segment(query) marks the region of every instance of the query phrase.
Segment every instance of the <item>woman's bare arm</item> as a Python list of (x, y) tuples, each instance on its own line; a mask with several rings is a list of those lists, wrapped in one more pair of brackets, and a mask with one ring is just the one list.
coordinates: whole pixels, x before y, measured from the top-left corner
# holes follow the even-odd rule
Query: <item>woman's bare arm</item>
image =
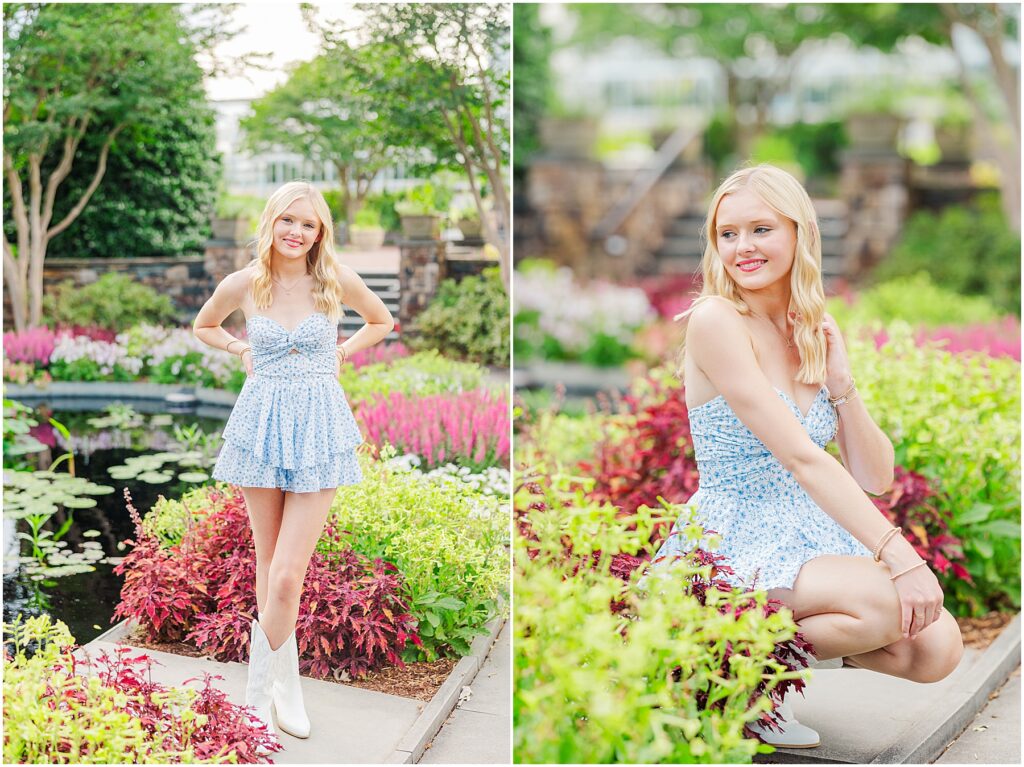
[(200, 309), (193, 324), (193, 333), (201, 341), (214, 348), (226, 350), (229, 343), (236, 341), (230, 349), (235, 354), (241, 346), (241, 340), (232, 335), (221, 326), (223, 322), (231, 313), (240, 308), (249, 281), (249, 272), (244, 270), (229, 275), (222, 280), (212, 295)]
[(357, 312), (366, 324), (342, 344), (348, 357), (383, 340), (394, 327), (394, 320), (390, 312), (379, 297), (368, 288), (356, 272), (349, 267), (342, 265), (339, 271), (339, 278), (342, 284), (345, 303)]
[[(840, 419), (836, 439), (843, 463), (854, 478), (865, 491), (877, 495), (884, 493), (891, 487), (894, 475), (894, 450), (890, 440), (873, 420), (860, 395), (835, 408)], [(834, 318), (826, 313), (823, 327), (829, 346), (830, 371), (826, 383), (831, 396), (836, 397), (848, 391), (853, 382), (849, 366), (845, 342)]]

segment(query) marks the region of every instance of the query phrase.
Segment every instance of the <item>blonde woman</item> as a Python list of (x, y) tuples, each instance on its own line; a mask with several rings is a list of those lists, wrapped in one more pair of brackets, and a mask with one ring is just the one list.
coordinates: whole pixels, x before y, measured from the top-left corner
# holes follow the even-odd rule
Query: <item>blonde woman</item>
[[(306, 182), (291, 182), (278, 189), (269, 199), (259, 220), (256, 260), (223, 280), (196, 316), (193, 333), (206, 344), (238, 355), (248, 375), (223, 432), (224, 444), (213, 471), (213, 477), (242, 487), (255, 542), (257, 619), (252, 620), (246, 701), (272, 734), (271, 708), (282, 731), (304, 739), (311, 731), (301, 695), (295, 629), (304, 576), (339, 485), (356, 484), (362, 479), (354, 450), (362, 439), (338, 381), (341, 361), (381, 341), (395, 325), (389, 310), (350, 267), (341, 265), (335, 252), (330, 211), (321, 193)], [(341, 345), (336, 344), (343, 302), (360, 314), (366, 325)], [(237, 308), (246, 316), (247, 340), (235, 338), (220, 325)]]
[[(895, 451), (859, 397), (842, 336), (833, 318), (824, 311), (820, 236), (812, 203), (799, 181), (777, 167), (762, 165), (732, 173), (713, 195), (707, 218), (702, 293), (687, 312), (681, 369), (701, 483), (693, 498), (700, 522), (723, 537), (720, 550), (734, 569), (733, 585), (763, 590), (789, 607), (816, 654), (812, 666), (828, 660), (922, 682), (940, 681), (957, 666), (963, 650), (958, 624), (945, 609), (938, 580), (904, 537), (881, 515), (865, 493), (882, 494), (892, 485)], [(783, 732), (754, 727), (763, 741), (786, 747), (813, 747), (820, 743), (817, 732), (796, 722), (788, 705), (778, 707)], [(675, 528), (654, 561), (681, 553), (686, 543)], [(835, 438), (843, 463), (836, 462), (823, 448)]]

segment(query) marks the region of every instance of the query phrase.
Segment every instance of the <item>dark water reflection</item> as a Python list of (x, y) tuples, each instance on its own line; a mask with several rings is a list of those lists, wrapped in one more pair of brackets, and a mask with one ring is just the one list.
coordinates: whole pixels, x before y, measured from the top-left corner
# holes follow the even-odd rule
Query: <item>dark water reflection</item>
[[(114, 480), (107, 474), (110, 467), (122, 464), (130, 457), (160, 452), (174, 443), (172, 426), (150, 427), (131, 431), (114, 428), (98, 430), (86, 423), (85, 418), (103, 413), (56, 411), (51, 415), (70, 429), (75, 450), (76, 475), (115, 488), (115, 493), (95, 497), (96, 507), (73, 510), (73, 522), (62, 540), (68, 542), (68, 552), (78, 552), (85, 541), (97, 541), (107, 557), (123, 557), (129, 549), (118, 549), (119, 543), (135, 534), (125, 503), (124, 488), (130, 492), (134, 507), (145, 515), (161, 495), (176, 499), (196, 485), (176, 480), (163, 484), (150, 484), (134, 480)], [(46, 613), (66, 623), (79, 644), (84, 644), (110, 628), (112, 615), (120, 597), (122, 578), (113, 573), (114, 564), (96, 562), (95, 571), (33, 581), (16, 559), (32, 553), (29, 541), (14, 541), (15, 524), (18, 531), (28, 531), (27, 522), (4, 519), (3, 621), (8, 622), (18, 613), (30, 616)], [(224, 421), (187, 414), (173, 414), (173, 422), (183, 427), (196, 423), (209, 435), (220, 431)], [(65, 451), (63, 440), (40, 427), (39, 439), (53, 446), (47, 454), (39, 454), (41, 468)], [(67, 519), (65, 510), (60, 510), (42, 528), (56, 533)], [(99, 531), (98, 537), (87, 537), (82, 534), (90, 530)], [(48, 410), (38, 419), (45, 424)], [(57, 471), (66, 471), (65, 463)]]

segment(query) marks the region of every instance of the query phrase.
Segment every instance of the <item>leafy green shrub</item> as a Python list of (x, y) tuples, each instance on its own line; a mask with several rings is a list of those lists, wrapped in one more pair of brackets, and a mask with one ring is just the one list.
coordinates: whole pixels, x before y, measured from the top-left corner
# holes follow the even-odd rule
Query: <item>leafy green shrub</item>
[(387, 231), (398, 231), (400, 227), (400, 219), (394, 208), (395, 203), (402, 199), (403, 194), (381, 191), (367, 196), (364, 200), (364, 206), (373, 208), (377, 210), (380, 221), (379, 225)]
[(509, 339), (509, 298), (502, 283), (499, 268), (493, 267), (484, 270), (481, 276), (468, 276), (458, 282), (451, 279), (443, 281), (433, 301), (415, 320), (415, 333), (407, 340), (413, 349), (436, 349), (443, 354), (485, 365), (508, 367), (510, 350)]
[(785, 139), (794, 147), (796, 160), (800, 165), (809, 181), (826, 176), (836, 176), (839, 171), (839, 151), (848, 144), (843, 121), (827, 121), (819, 123), (805, 123), (799, 122), (776, 128), (774, 132), (779, 136)]
[(935, 507), (951, 516), (950, 534), (962, 540), (974, 586), (960, 579), (949, 579), (944, 585), (951, 594), (946, 606), (957, 613), (978, 613), (992, 608), (1019, 607), (1020, 558), (1021, 406), (1020, 363), (1008, 358), (992, 358), (982, 354), (954, 354), (932, 347), (917, 347), (910, 326), (895, 322), (887, 328), (890, 340), (877, 351), (871, 338), (847, 337), (851, 366), (860, 381), (859, 390), (872, 416), (894, 444), (896, 463), (929, 478), (939, 492)]
[(343, 366), (339, 380), (349, 400), (354, 405), (361, 400), (371, 400), (377, 394), (386, 396), (394, 392), (420, 396), (467, 391), (481, 387), (485, 370), (476, 364), (450, 360), (431, 350), (395, 359), (389, 362), (372, 364), (361, 367)]
[(230, 702), (225, 694), (212, 685), (212, 677), (206, 673), (202, 689), (168, 688), (151, 680), (151, 661), (147, 656), (131, 657), (132, 649), (120, 647), (113, 658), (103, 652), (89, 675), (78, 673), (87, 662), (73, 656), (74, 640), (66, 626), (44, 615), (3, 625), (5, 647), (3, 680), (4, 696), (4, 762), (40, 764), (181, 763), (229, 763), (270, 761), (256, 752), (261, 744), (273, 751), (281, 749), (264, 730), (254, 727), (242, 707)]
[(986, 296), (964, 296), (936, 284), (926, 271), (908, 276), (892, 278), (860, 293), (852, 305), (840, 296), (828, 300), (827, 309), (835, 318), (841, 328), (880, 322), (886, 324), (894, 320), (932, 327), (992, 322), (1000, 316), (1000, 309)]
[(143, 322), (154, 324), (177, 324), (176, 312), (170, 298), (122, 273), (106, 272), (95, 282), (79, 288), (70, 280), (64, 280), (43, 297), (43, 311), (46, 324), (51, 327), (58, 325), (94, 325), (120, 332)]
[(548, 465), (557, 465), (565, 467), (575, 467), (579, 462), (593, 460), (598, 447), (604, 440), (615, 441), (625, 438), (631, 418), (627, 416), (612, 415), (601, 413), (579, 417), (575, 417), (543, 410), (515, 441), (517, 462), (531, 464), (542, 462)]
[(926, 271), (939, 286), (964, 295), (985, 295), (1002, 311), (1020, 316), (1021, 252), (1021, 236), (1010, 229), (996, 201), (983, 196), (973, 206), (950, 206), (938, 214), (925, 211), (914, 214), (907, 223), (900, 241), (872, 276), (879, 281)]
[(356, 214), (351, 228), (371, 229), (380, 227), (380, 215), (378, 210), (374, 206), (364, 205)]
[[(497, 613), (499, 596), (508, 590), (508, 512), (495, 497), (473, 490), (461, 483), (432, 481), (417, 474), (392, 471), (383, 461), (363, 464), (364, 480), (359, 484), (340, 488), (331, 511), (330, 522), (350, 534), (344, 543), (368, 558), (380, 558), (395, 565), (403, 575), (412, 615), (418, 619), (422, 648), (406, 647), (405, 660), (432, 659), (439, 655), (467, 655), (474, 636), (485, 633), (484, 624)], [(335, 545), (323, 538), (320, 546), (325, 549)]]
[[(762, 718), (771, 706), (770, 695), (789, 685), (799, 686), (802, 677), (778, 656), (779, 644), (795, 639), (796, 629), (790, 611), (766, 604), (765, 593), (746, 594), (715, 588), (715, 566), (696, 556), (671, 563), (644, 578), (632, 562), (623, 569), (620, 561), (649, 553), (649, 538), (655, 526), (669, 521), (644, 507), (625, 524), (614, 506), (589, 503), (565, 490), (528, 482), (516, 493), (516, 509), (529, 509), (526, 534), (516, 536), (514, 585), (516, 604), (513, 669), (514, 751), (517, 763), (749, 763), (754, 754), (773, 750), (744, 735), (745, 726)], [(698, 541), (701, 531), (692, 525), (688, 532)], [(666, 507), (673, 519), (680, 507)]]

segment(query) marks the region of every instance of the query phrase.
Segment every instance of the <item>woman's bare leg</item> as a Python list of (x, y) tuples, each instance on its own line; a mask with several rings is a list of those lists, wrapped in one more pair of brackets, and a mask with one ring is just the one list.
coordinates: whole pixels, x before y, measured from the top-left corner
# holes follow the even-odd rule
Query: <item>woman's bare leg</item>
[(270, 565), (268, 599), (263, 609), (262, 627), (273, 649), (278, 648), (294, 630), (297, 618), (302, 587), (309, 562), (324, 528), (337, 488), (332, 488), (313, 493), (285, 493), (283, 517), (273, 558)]
[(962, 653), (962, 643), (956, 623), (947, 612), (913, 640), (903, 640), (900, 628), (899, 600), (887, 568), (865, 557), (839, 556), (821, 556), (805, 563), (792, 589), (773, 589), (768, 593), (792, 609), (801, 631), (812, 644), (818, 659), (849, 657), (854, 665), (918, 681), (937, 681), (955, 669)]
[(282, 522), (285, 492), (276, 488), (261, 488), (250, 487), (242, 489), (253, 534), (256, 556), (256, 593), (258, 610), (262, 612), (267, 604), (268, 576)]
[(914, 639), (901, 639), (894, 643), (876, 650), (847, 657), (846, 662), (856, 667), (868, 669), (922, 683), (937, 682), (949, 675), (958, 665), (963, 653), (963, 643), (958, 624), (948, 611), (944, 610), (936, 622), (928, 626)]

